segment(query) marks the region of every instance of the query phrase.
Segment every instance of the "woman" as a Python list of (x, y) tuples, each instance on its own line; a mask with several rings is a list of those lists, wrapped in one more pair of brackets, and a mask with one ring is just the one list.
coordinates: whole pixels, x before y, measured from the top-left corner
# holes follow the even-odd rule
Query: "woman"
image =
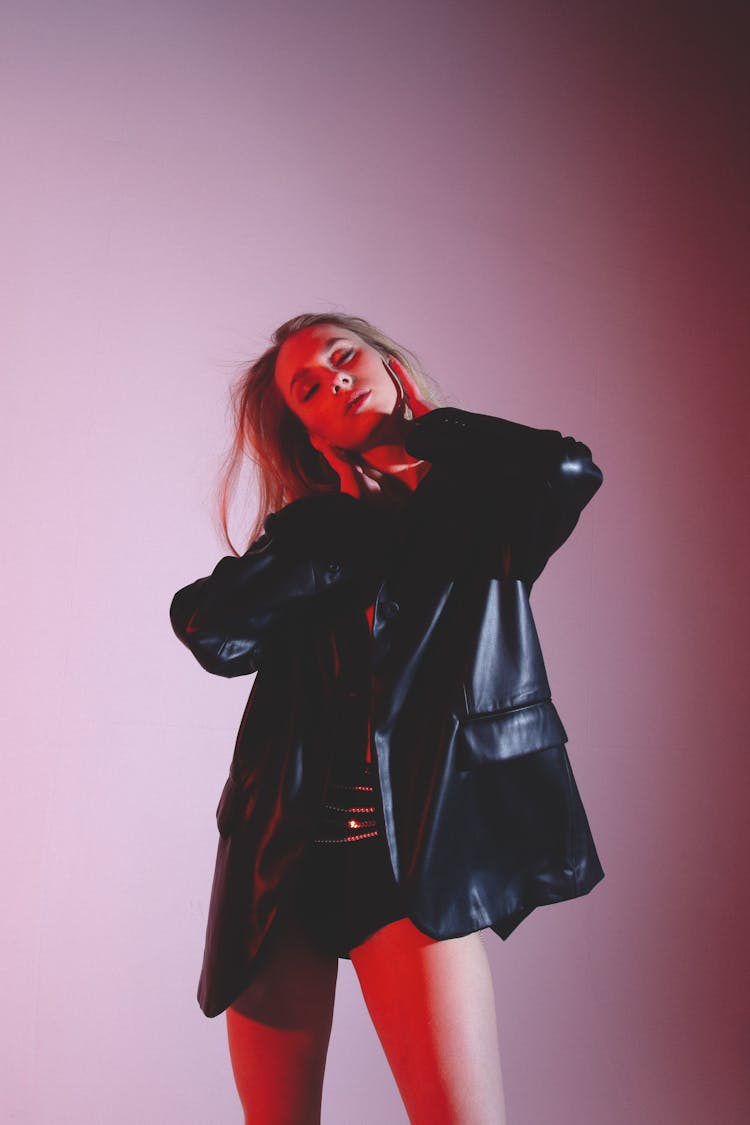
[(494, 1125), (505, 1120), (492, 987), (481, 931), (492, 927), (503, 939), (537, 906), (586, 894), (603, 876), (566, 753), (566, 734), (552, 701), (528, 597), (548, 558), (565, 540), (603, 479), (586, 446), (560, 434), (436, 405), (405, 351), (361, 318), (320, 313), (291, 319), (276, 332), (273, 345), (249, 370), (236, 390), (237, 435), (227, 477), (230, 487), (244, 449), (260, 467), (261, 512), (247, 552), (223, 558), (211, 574), (178, 591), (170, 608), (173, 628), (206, 670), (226, 677), (257, 672), (217, 814), (220, 837), (198, 999), (209, 1017), (226, 1010), (232, 1066), (248, 1123), (318, 1123), (338, 957), (350, 957), (412, 1123)]

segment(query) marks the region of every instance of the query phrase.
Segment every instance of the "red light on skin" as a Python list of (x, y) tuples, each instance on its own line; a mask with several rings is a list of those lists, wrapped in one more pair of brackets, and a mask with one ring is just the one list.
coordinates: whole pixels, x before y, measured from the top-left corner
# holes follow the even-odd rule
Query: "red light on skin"
[(370, 391), (369, 389), (364, 392), (355, 392), (352, 398), (347, 405), (345, 412), (354, 414), (358, 413), (370, 396)]

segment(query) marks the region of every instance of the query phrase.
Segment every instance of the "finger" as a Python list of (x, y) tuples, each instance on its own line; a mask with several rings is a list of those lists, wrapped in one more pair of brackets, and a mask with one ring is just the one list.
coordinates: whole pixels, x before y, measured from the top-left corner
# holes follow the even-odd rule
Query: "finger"
[(415, 419), (431, 412), (434, 408), (424, 403), (419, 399), (413, 396), (409, 398), (412, 411)]
[(357, 470), (364, 476), (368, 477), (373, 480), (379, 481), (386, 475), (385, 471), (377, 468), (365, 462), (366, 463), (358, 463), (356, 466)]
[(340, 475), (348, 466), (347, 462), (342, 459), (337, 450), (322, 439), (316, 437), (314, 441), (311, 437), (312, 444), (321, 454), (332, 468)]
[(371, 495), (379, 494), (382, 490), (380, 484), (365, 474), (363, 477), (361, 486), (363, 491)]

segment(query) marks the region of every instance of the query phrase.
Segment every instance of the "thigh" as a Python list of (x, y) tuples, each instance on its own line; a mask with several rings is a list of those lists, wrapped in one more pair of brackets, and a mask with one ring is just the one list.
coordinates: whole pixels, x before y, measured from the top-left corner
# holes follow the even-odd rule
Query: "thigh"
[(315, 1125), (319, 1122), (324, 1071), (332, 1019), (338, 961), (336, 957), (319, 952), (295, 925), (275, 935), (274, 945), (258, 975), (226, 1012), (230, 1056), (235, 1080), (244, 1111), (246, 1125)]
[(424, 935), (406, 918), (381, 928), (350, 954), (361, 985), (364, 998), (413, 1125), (502, 1125), (506, 1122), (500, 1065), (492, 977), (480, 933), (438, 942)]

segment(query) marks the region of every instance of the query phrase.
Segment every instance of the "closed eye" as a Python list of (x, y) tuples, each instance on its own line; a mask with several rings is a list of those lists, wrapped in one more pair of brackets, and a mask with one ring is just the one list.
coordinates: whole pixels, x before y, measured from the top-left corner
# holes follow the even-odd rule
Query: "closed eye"
[(355, 349), (351, 348), (343, 351), (338, 351), (333, 354), (332, 359), (335, 365), (339, 366), (351, 360), (355, 353)]
[(312, 397), (317, 390), (320, 384), (315, 383), (304, 393), (302, 397), (302, 401), (306, 402)]

